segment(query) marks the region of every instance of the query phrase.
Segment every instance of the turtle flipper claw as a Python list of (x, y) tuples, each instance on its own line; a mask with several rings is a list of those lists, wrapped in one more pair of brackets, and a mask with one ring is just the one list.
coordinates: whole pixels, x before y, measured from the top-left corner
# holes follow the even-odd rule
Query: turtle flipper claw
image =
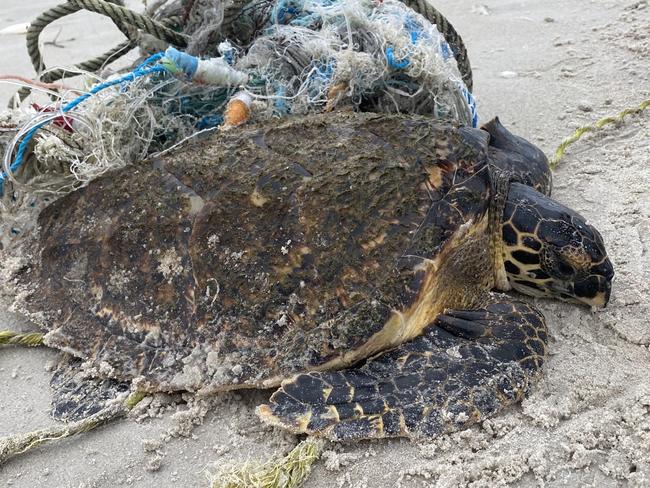
[(269, 404), (258, 407), (258, 413), (265, 422), (299, 433), (307, 433), (336, 440), (349, 440), (386, 437), (417, 437), (426, 438), (461, 429), (490, 416), (507, 406), (521, 400), (538, 373), (545, 355), (546, 332), (542, 315), (526, 303), (497, 302), (479, 310), (451, 310), (440, 316), (418, 338), (369, 359), (358, 368), (334, 372), (313, 372), (298, 375), (284, 382), (271, 398)]
[(437, 324), (448, 332), (464, 339), (476, 339), (482, 336), (486, 333), (486, 328), (478, 322), (451, 314), (455, 311), (450, 311), (450, 313), (442, 315), (437, 319)]

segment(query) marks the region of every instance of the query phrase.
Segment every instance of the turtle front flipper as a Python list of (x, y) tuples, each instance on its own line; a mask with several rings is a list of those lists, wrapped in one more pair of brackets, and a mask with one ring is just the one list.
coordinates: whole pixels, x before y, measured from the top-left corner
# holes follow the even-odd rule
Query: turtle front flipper
[(338, 440), (391, 437), (427, 438), (462, 429), (493, 415), (507, 406), (521, 400), (541, 368), (546, 351), (547, 334), (543, 316), (533, 307), (525, 303), (495, 302), (480, 310), (448, 310), (425, 329), (422, 335), (396, 348), (369, 359), (360, 367), (336, 372), (315, 372), (299, 375), (285, 382), (272, 396), (269, 404), (258, 407), (258, 413), (265, 422), (299, 433), (306, 433)]

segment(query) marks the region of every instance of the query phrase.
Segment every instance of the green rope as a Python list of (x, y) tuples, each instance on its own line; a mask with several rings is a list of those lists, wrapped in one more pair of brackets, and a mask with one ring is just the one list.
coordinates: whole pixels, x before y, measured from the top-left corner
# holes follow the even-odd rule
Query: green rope
[[(78, 64), (72, 69), (60, 68), (46, 72), (38, 78), (45, 83), (51, 83), (62, 78), (68, 73), (76, 74), (75, 71), (82, 71), (95, 72), (107, 64), (115, 61), (136, 47), (139, 37), (138, 27), (150, 34), (169, 43), (182, 47), (187, 46), (187, 37), (169, 28), (178, 24), (178, 19), (174, 17), (159, 22), (118, 5), (123, 0), (69, 0), (69, 1), (49, 9), (40, 14), (29, 26), (26, 37), (27, 50), (36, 73), (40, 73), (46, 69), (42, 57), (39, 44), (39, 38), (45, 27), (56, 20), (84, 9), (99, 13), (110, 17), (114, 23), (128, 39), (97, 57)], [(30, 92), (30, 88), (24, 87), (17, 92), (21, 102)]]
[(187, 47), (188, 37), (167, 27), (162, 23), (156, 21), (145, 15), (133, 11), (129, 9), (104, 0), (69, 0), (69, 2), (90, 11), (98, 13), (109, 17), (122, 23), (133, 25), (137, 27), (159, 39), (179, 47)]
[(613, 116), (608, 116), (600, 119), (592, 124), (581, 127), (575, 130), (573, 134), (562, 141), (556, 150), (553, 157), (550, 162), (551, 169), (555, 170), (558, 164), (567, 150), (568, 146), (576, 142), (585, 134), (591, 132), (595, 132), (601, 129), (606, 125), (620, 123), (628, 116), (634, 114), (640, 114), (650, 106), (650, 98), (643, 101), (640, 105), (634, 108), (628, 108)]
[(322, 440), (310, 437), (301, 442), (284, 457), (277, 459), (273, 459), (263, 464), (250, 463), (236, 467), (226, 468), (211, 478), (211, 488), (296, 488), (302, 484), (310, 474), (313, 463), (319, 458), (323, 450), (324, 444)]
[(0, 345), (11, 345), (33, 347), (42, 345), (44, 334), (40, 333), (21, 333), (13, 331), (5, 330), (0, 332)]
[[(45, 11), (32, 21), (28, 29), (26, 37), (27, 48), (33, 67), (38, 74), (45, 69), (42, 59), (39, 44), (39, 39), (40, 35), (46, 26), (59, 19), (83, 9), (83, 7), (74, 3), (69, 1), (69, 2), (55, 6)], [(129, 40), (134, 41), (137, 36), (137, 32), (129, 29), (127, 24), (123, 23), (114, 18), (114, 23), (125, 35)], [(109, 0), (112, 1), (121, 1), (119, 0)], [(46, 81), (43, 77), (44, 82), (52, 82)]]
[(148, 395), (148, 393), (143, 391), (136, 391), (131, 393), (127, 399), (125, 400), (124, 405), (128, 411), (132, 410), (136, 405)]
[(147, 394), (140, 391), (135, 391), (123, 402), (110, 405), (90, 417), (78, 421), (25, 433), (0, 438), (0, 466), (12, 457), (26, 452), (38, 446), (89, 431), (113, 420), (124, 416), (138, 404)]

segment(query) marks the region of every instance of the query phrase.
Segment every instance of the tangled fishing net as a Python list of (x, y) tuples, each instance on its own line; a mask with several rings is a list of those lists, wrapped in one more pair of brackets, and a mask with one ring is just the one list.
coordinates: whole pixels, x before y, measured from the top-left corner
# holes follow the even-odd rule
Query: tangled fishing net
[[(166, 70), (100, 91), (70, 112), (60, 111), (71, 92), (55, 93), (58, 100), (44, 107), (36, 105), (13, 114), (15, 125), (20, 128), (8, 143), (3, 162), (4, 178), (13, 190), (23, 190), (31, 193), (60, 195), (83, 185), (112, 169), (126, 165), (167, 149), (197, 131), (218, 126), (224, 122), (229, 102), (240, 101), (244, 112), (230, 126), (249, 119), (258, 120), (346, 108), (363, 111), (416, 113), (454, 119), (467, 126), (477, 122), (473, 100), (463, 82), (450, 47), (434, 25), (423, 16), (396, 0), (378, 1), (293, 0), (238, 2), (196, 1), (158, 5), (157, 15), (172, 15), (182, 8), (192, 36), (186, 52), (169, 50), (162, 63)], [(19, 142), (34, 128), (45, 121), (49, 124), (37, 132), (19, 169), (11, 168)], [(192, 58), (191, 53), (218, 55), (210, 59)], [(199, 66), (188, 72), (188, 58)], [(91, 82), (107, 82), (85, 73)]]

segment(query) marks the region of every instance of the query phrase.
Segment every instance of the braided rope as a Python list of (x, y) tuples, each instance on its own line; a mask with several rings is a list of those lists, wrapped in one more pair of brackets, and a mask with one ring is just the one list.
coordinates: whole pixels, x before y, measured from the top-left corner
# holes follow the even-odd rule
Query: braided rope
[[(61, 18), (74, 13), (85, 8), (70, 1), (47, 10), (38, 16), (30, 25), (27, 32), (26, 40), (28, 53), (35, 71), (38, 73), (42, 72), (45, 68), (39, 46), (39, 39), (40, 35), (46, 26), (55, 21)], [(112, 18), (113, 22), (130, 41), (137, 42), (139, 35), (138, 31), (127, 23), (121, 21), (117, 18)], [(119, 51), (116, 47), (95, 59), (103, 58), (108, 59), (116, 54), (116, 52), (121, 51), (125, 49), (124, 43), (121, 43)], [(93, 62), (86, 62), (81, 64), (101, 67), (104, 63), (92, 59)], [(107, 0), (110, 2), (120, 2), (123, 0)], [(52, 76), (49, 72), (46, 76)], [(95, 69), (87, 69), (93, 71)]]
[(186, 47), (188, 40), (187, 36), (173, 30), (162, 23), (154, 20), (149, 17), (126, 8), (104, 0), (69, 0), (69, 2), (90, 11), (95, 12), (137, 27), (159, 39), (179, 47)]
[(80, 8), (68, 3), (55, 6), (45, 11), (32, 21), (27, 31), (26, 38), (27, 50), (36, 73), (40, 73), (45, 67), (43, 63), (38, 41), (41, 33), (46, 26), (58, 19), (78, 11)]
[(400, 0), (406, 5), (422, 15), (431, 22), (435, 24), (437, 29), (443, 36), (452, 49), (455, 58), (464, 83), (469, 91), (472, 92), (473, 86), (473, 78), (471, 66), (465, 44), (461, 37), (450, 22), (446, 19), (444, 15), (440, 12), (432, 5), (431, 0)]
[(579, 140), (585, 134), (591, 132), (595, 132), (601, 129), (606, 125), (619, 123), (623, 121), (625, 117), (635, 114), (639, 114), (646, 110), (650, 105), (650, 98), (642, 102), (639, 106), (632, 108), (625, 109), (614, 116), (608, 116), (600, 119), (592, 124), (580, 127), (570, 136), (562, 141), (556, 150), (553, 157), (550, 162), (551, 169), (555, 170), (558, 164), (569, 146)]
[(41, 445), (90, 431), (113, 420), (126, 416), (147, 394), (141, 391), (134, 391), (122, 402), (112, 404), (85, 419), (65, 424), (59, 424), (46, 428), (34, 431), (0, 438), (0, 465), (4, 464), (7, 460)]
[(21, 333), (13, 331), (5, 330), (0, 332), (0, 345), (7, 345), (24, 346), (33, 347), (43, 345), (43, 333)]
[[(107, 15), (128, 39), (102, 54), (96, 57), (75, 65), (73, 69), (59, 68), (47, 72), (39, 77), (44, 83), (50, 83), (62, 78), (68, 73), (75, 73), (75, 71), (84, 71), (93, 72), (118, 59), (137, 46), (139, 33), (134, 26), (140, 27), (146, 32), (172, 44), (179, 42), (182, 47), (187, 44), (187, 37), (178, 33), (167, 27), (177, 24), (178, 18), (165, 19), (161, 22), (155, 21), (146, 16), (136, 13), (117, 4), (123, 0), (69, 0), (69, 1), (49, 9), (38, 16), (30, 25), (27, 32), (26, 40), (28, 53), (37, 74), (43, 72), (46, 68), (43, 62), (39, 44), (39, 37), (45, 27), (56, 20), (84, 9)], [(31, 91), (28, 87), (23, 87), (18, 92), (19, 100), (23, 100)]]
[(303, 484), (311, 473), (313, 463), (320, 458), (325, 446), (325, 441), (313, 437), (309, 437), (296, 445), (286, 456), (279, 458), (273, 458), (263, 464), (249, 463), (239, 466), (226, 465), (216, 474), (211, 477), (210, 488), (242, 488), (246, 487), (269, 488), (297, 488)]

